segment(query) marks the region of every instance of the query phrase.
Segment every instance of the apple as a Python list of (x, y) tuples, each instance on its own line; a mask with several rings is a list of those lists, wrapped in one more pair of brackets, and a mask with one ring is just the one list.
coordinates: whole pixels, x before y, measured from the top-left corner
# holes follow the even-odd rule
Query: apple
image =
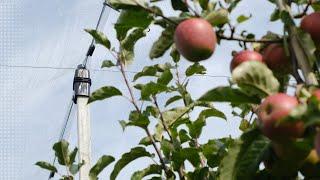
[(312, 95), (316, 97), (316, 99), (320, 101), (320, 89), (315, 90), (312, 94)]
[(305, 32), (309, 33), (314, 41), (319, 43), (320, 41), (320, 12), (314, 12), (304, 17), (301, 22), (301, 30), (302, 28)]
[(284, 47), (280, 44), (276, 43), (275, 43), (268, 45), (263, 51), (263, 60), (267, 65), (270, 69), (277, 73), (282, 74), (287, 74), (291, 72), (292, 70), (292, 68), (290, 59), (291, 58), (286, 55)]
[(298, 105), (298, 101), (296, 98), (283, 93), (279, 93), (267, 97), (258, 108), (258, 123), (261, 130), (264, 135), (270, 139), (274, 141), (285, 141), (291, 139), (297, 138), (302, 136), (304, 132), (303, 122), (300, 121), (292, 123), (284, 123), (278, 124), (282, 119), (289, 115), (290, 111)]
[(198, 62), (210, 58), (214, 51), (216, 46), (217, 40), (215, 32), (213, 28), (209, 22), (203, 19), (199, 18), (191, 18), (180, 23), (177, 27), (174, 34), (174, 41), (176, 46), (179, 53), (188, 60), (194, 62)]
[(242, 63), (248, 61), (258, 61), (263, 62), (263, 57), (260, 53), (250, 50), (246, 50), (239, 52), (235, 54), (231, 62), (230, 67), (230, 71), (232, 72), (234, 68), (235, 68)]

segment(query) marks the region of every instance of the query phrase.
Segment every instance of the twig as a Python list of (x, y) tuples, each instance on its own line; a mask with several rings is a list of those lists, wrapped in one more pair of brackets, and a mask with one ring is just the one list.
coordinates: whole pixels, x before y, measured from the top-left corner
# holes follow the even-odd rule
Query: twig
[[(141, 111), (138, 106), (134, 97), (132, 89), (130, 85), (125, 71), (123, 62), (118, 57), (117, 59), (118, 63), (120, 66), (120, 70), (127, 87), (128, 90), (131, 98), (131, 101), (136, 110), (141, 114)], [(150, 139), (153, 146), (161, 163), (163, 169), (167, 175), (169, 175), (169, 171), (166, 165), (165, 164), (164, 158), (163, 158), (159, 149), (156, 144), (154, 139), (147, 126), (143, 129), (147, 132), (146, 133)]]
[(167, 133), (172, 143), (174, 143), (172, 136), (167, 125), (163, 116), (163, 113), (162, 113), (158, 104), (158, 102), (156, 96), (153, 96), (154, 103), (156, 107), (159, 112), (160, 116), (160, 119), (164, 128), (164, 129)]
[(277, 43), (282, 42), (282, 39), (269, 40), (267, 39), (259, 39), (257, 40), (253, 39), (249, 39), (238, 37), (231, 37), (233, 36), (228, 37), (222, 34), (217, 34), (217, 37), (224, 40), (228, 40), (241, 42), (250, 43)]
[(300, 18), (301, 18), (306, 15), (307, 12), (310, 6), (312, 5), (313, 1), (314, 0), (309, 0), (306, 6), (303, 11), (303, 12), (300, 13), (293, 16), (293, 17), (297, 19)]

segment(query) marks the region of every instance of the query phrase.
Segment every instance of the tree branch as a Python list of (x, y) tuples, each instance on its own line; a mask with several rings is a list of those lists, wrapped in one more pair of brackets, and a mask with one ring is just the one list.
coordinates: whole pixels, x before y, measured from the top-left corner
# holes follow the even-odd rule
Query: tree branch
[[(138, 112), (138, 113), (142, 114), (141, 111), (138, 106), (134, 97), (132, 89), (130, 85), (125, 71), (123, 62), (118, 57), (117, 60), (120, 67), (120, 70), (127, 87), (128, 90), (131, 98), (131, 101), (135, 108)], [(152, 145), (154, 148), (158, 157), (159, 157), (160, 162), (163, 169), (167, 175), (168, 176), (170, 175), (167, 167), (165, 164), (164, 158), (163, 158), (159, 149), (157, 146), (155, 141), (151, 133), (150, 134), (150, 130), (146, 127), (147, 128), (144, 128), (148, 137), (150, 138)]]
[(301, 18), (306, 15), (309, 8), (312, 4), (313, 2), (313, 0), (309, 0), (306, 6), (303, 11), (303, 12), (300, 13), (293, 16), (293, 17), (297, 19), (300, 18)]

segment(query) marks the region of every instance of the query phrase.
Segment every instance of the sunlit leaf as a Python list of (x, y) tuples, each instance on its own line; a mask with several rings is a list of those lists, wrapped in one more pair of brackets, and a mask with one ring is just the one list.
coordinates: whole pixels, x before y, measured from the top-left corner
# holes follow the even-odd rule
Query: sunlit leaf
[(245, 92), (250, 95), (256, 95), (262, 98), (266, 97), (267, 96), (278, 92), (279, 90), (280, 85), (278, 81), (274, 76), (271, 70), (264, 64), (260, 62), (256, 61), (248, 61), (241, 64), (233, 70), (232, 75), (232, 80), (237, 83), (238, 86)]
[(101, 44), (102, 45), (108, 49), (110, 49), (111, 45), (110, 41), (108, 39), (103, 33), (93, 29), (85, 29), (85, 31), (89, 33), (94, 39), (97, 44)]

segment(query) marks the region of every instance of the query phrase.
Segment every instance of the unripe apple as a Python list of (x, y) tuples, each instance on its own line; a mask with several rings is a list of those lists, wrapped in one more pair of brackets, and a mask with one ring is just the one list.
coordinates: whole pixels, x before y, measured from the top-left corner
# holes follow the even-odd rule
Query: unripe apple
[(280, 44), (276, 43), (274, 43), (269, 45), (264, 49), (263, 54), (263, 60), (271, 70), (275, 71), (276, 73), (283, 74), (287, 74), (291, 72), (292, 72), (292, 68), (290, 59), (291, 58), (286, 55), (284, 47)]
[(263, 58), (261, 54), (257, 52), (250, 50), (245, 50), (240, 52), (239, 52), (235, 54), (231, 62), (230, 67), (230, 71), (232, 72), (234, 68), (235, 68), (242, 63), (248, 61), (258, 61), (263, 62)]
[(175, 30), (174, 39), (177, 49), (181, 55), (185, 57), (188, 60), (194, 62), (198, 62), (202, 60), (208, 59), (213, 53), (215, 49), (217, 40), (215, 32), (213, 28), (210, 23), (203, 19), (199, 18), (191, 18), (180, 23)]
[(279, 93), (270, 96), (265, 99), (260, 106), (258, 112), (258, 119), (259, 119), (258, 123), (263, 134), (272, 140), (277, 141), (285, 141), (291, 139), (297, 138), (302, 136), (304, 131), (303, 122), (297, 121), (299, 122), (287, 122), (278, 124), (282, 119), (289, 115), (292, 109), (298, 105), (298, 101), (296, 98), (283, 93)]
[(310, 34), (312, 38), (315, 42), (320, 42), (320, 12), (314, 12), (304, 17), (301, 22), (301, 29), (302, 29), (306, 32)]

